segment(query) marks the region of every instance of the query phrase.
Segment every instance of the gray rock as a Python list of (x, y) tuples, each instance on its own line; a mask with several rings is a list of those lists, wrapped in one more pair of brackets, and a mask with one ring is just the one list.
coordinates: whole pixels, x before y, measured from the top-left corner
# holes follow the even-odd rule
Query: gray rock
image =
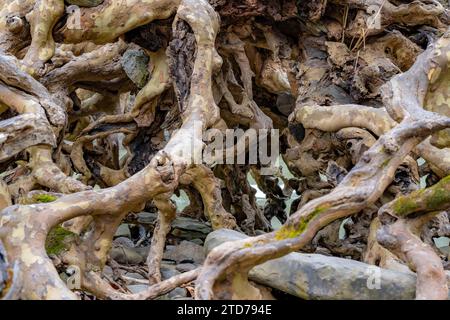
[(294, 96), (288, 93), (283, 93), (278, 95), (276, 103), (277, 108), (283, 115), (288, 116), (292, 113), (295, 108), (296, 100)]
[(123, 54), (121, 61), (122, 66), (125, 72), (131, 81), (139, 88), (143, 88), (147, 82), (149, 77), (149, 73), (148, 68), (149, 58), (143, 50), (139, 49), (129, 49)]
[(135, 294), (140, 293), (147, 290), (149, 286), (148, 285), (140, 284), (134, 284), (132, 285), (128, 285), (127, 287), (130, 291), (131, 293)]
[(157, 213), (149, 212), (140, 212), (139, 214), (138, 212), (137, 219), (138, 223), (143, 224), (149, 224), (153, 225), (156, 223), (157, 217)]
[(124, 264), (140, 264), (146, 260), (146, 253), (149, 250), (145, 248), (132, 248), (124, 246), (113, 246), (110, 252), (110, 257), (119, 263)]
[[(183, 299), (187, 297), (188, 291), (184, 288), (176, 288), (164, 295), (157, 298), (157, 300), (174, 300)], [(161, 269), (162, 281), (177, 275), (181, 273), (176, 270), (173, 266), (162, 265)], [(144, 284), (132, 284), (127, 286), (129, 290), (133, 293), (139, 293), (147, 290), (149, 286)], [(136, 279), (145, 279), (140, 274), (134, 273), (126, 273), (125, 276)]]
[(176, 262), (174, 261), (169, 260), (165, 260), (163, 259), (161, 263), (161, 267), (164, 268), (162, 267), (171, 268), (175, 268), (176, 264)]
[(94, 7), (100, 5), (105, 0), (65, 0), (66, 3), (72, 5), (76, 5), (82, 7)]
[(204, 242), (203, 240), (199, 239), (194, 239), (190, 240), (190, 241), (199, 245), (203, 246)]
[[(188, 293), (186, 289), (184, 288), (176, 288), (166, 294), (156, 299), (161, 300), (172, 300), (186, 297)], [(162, 264), (161, 267), (161, 274), (162, 280), (166, 280), (172, 277), (180, 274), (180, 272), (176, 270), (174, 266), (173, 266)]]
[[(197, 220), (191, 218), (183, 217), (179, 217), (174, 220), (172, 227), (174, 229), (178, 229), (187, 231), (196, 232), (200, 234), (207, 235), (211, 232), (212, 232), (212, 228), (204, 223), (200, 222)], [(204, 239), (204, 237), (203, 237), (199, 239)]]
[(137, 273), (127, 273), (124, 275), (130, 278), (137, 279), (145, 279), (141, 274)]
[(111, 267), (109, 266), (105, 266), (103, 269), (103, 274), (107, 276), (111, 276), (109, 277), (113, 276), (113, 271)]
[(169, 299), (181, 298), (185, 298), (187, 295), (187, 290), (184, 288), (175, 288), (175, 289), (168, 293), (167, 295)]
[(165, 251), (169, 251), (174, 250), (176, 246), (174, 245), (166, 245), (165, 250)]
[(179, 238), (188, 240), (192, 240), (194, 238), (201, 238), (205, 239), (207, 235), (208, 234), (198, 232), (180, 229), (177, 228), (172, 230), (171, 234), (176, 237)]
[(202, 264), (205, 258), (204, 248), (199, 245), (189, 241), (182, 241), (179, 245), (175, 246), (167, 246), (164, 255), (164, 259), (176, 261), (178, 263), (187, 262), (191, 262), (197, 264)]
[[(211, 226), (207, 224), (191, 218), (185, 217), (177, 217), (172, 224), (172, 229), (171, 234), (175, 236), (183, 239), (192, 240), (194, 239), (197, 244), (201, 245), (201, 243), (212, 230)], [(143, 224), (148, 224), (155, 225), (157, 218), (157, 213), (142, 212), (138, 214), (138, 223)]]
[(178, 272), (174, 267), (168, 267), (162, 266), (160, 270), (161, 272), (161, 274), (162, 280), (166, 280), (172, 277), (180, 274), (179, 270)]
[(178, 264), (176, 267), (177, 270), (183, 273), (186, 272), (191, 271), (197, 268), (197, 266), (191, 263), (180, 263), (182, 264)]
[[(414, 273), (406, 273), (384, 269), (353, 260), (314, 254), (292, 253), (283, 257), (269, 261), (253, 268), (249, 274), (249, 278), (255, 282), (263, 284), (304, 299), (330, 299), (391, 300), (414, 299), (415, 295), (416, 277)], [(246, 238), (247, 236), (235, 231), (222, 229), (210, 233), (205, 242), (205, 248), (208, 253), (215, 247), (225, 242)], [(379, 276), (379, 286), (371, 280)]]
[(113, 244), (117, 246), (122, 245), (120, 246), (134, 247), (134, 244), (132, 240), (126, 237), (119, 237), (115, 239), (114, 238)]
[(115, 234), (115, 237), (122, 237), (131, 238), (131, 234), (130, 229), (128, 224), (121, 224), (118, 228)]
[(442, 253), (446, 255), (450, 258), (450, 246), (443, 246), (445, 247), (440, 247), (439, 249)]

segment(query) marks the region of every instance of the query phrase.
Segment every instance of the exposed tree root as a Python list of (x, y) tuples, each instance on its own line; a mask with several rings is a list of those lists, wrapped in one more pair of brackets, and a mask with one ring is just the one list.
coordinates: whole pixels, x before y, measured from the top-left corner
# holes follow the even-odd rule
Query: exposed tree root
[(421, 230), (426, 222), (440, 211), (448, 208), (449, 184), (449, 179), (447, 176), (435, 185), (427, 189), (414, 192), (406, 196), (401, 196), (381, 208), (379, 213), (382, 226), (378, 232), (377, 238), (380, 243), (408, 263), (413, 270), (417, 272), (417, 280), (416, 299), (441, 299), (446, 300), (448, 296), (447, 278), (440, 258), (430, 246), (422, 242), (420, 238)]
[[(375, 202), (382, 194), (392, 181), (395, 171), (408, 153), (412, 151), (414, 147), (430, 134), (446, 128), (449, 124), (450, 119), (426, 112), (420, 106), (420, 102), (424, 97), (426, 90), (419, 91), (415, 96), (410, 91), (408, 96), (404, 96), (404, 92), (420, 84), (425, 90), (431, 81), (425, 78), (427, 73), (417, 73), (417, 69), (424, 68), (429, 71), (435, 70), (429, 65), (424, 65), (425, 57), (429, 55), (446, 56), (446, 51), (442, 49), (442, 43), (446, 41), (445, 36), (438, 43), (435, 48), (431, 48), (421, 55), (415, 65), (407, 72), (400, 76), (410, 81), (410, 87), (404, 87), (405, 83), (390, 92), (389, 110), (409, 113), (402, 122), (380, 138), (363, 156), (355, 166), (335, 189), (329, 194), (309, 202), (293, 215), (288, 220), (280, 230), (244, 241), (238, 241), (224, 244), (216, 248), (209, 254), (198, 280), (198, 285), (196, 289), (196, 297), (201, 299), (222, 298), (231, 298), (236, 291), (236, 285), (247, 287), (250, 293), (250, 285), (247, 280), (247, 273), (255, 265), (300, 249), (307, 244), (320, 229), (335, 219), (345, 217), (358, 212), (366, 206)], [(397, 84), (398, 78), (387, 84), (388, 89)], [(403, 101), (398, 100), (399, 96), (403, 97)], [(256, 291), (252, 297), (258, 297)]]
[(149, 279), (150, 284), (161, 282), (160, 266), (163, 255), (166, 239), (166, 237), (170, 230), (172, 221), (176, 218), (176, 206), (172, 203), (167, 194), (163, 194), (154, 199), (154, 203), (158, 209), (158, 220), (154, 232), (150, 249), (147, 260)]
[(210, 299), (215, 297), (214, 290), (218, 288), (218, 283), (226, 284), (225, 289), (222, 285), (219, 292), (235, 292), (232, 287), (235, 277), (239, 277), (240, 281), (245, 281), (246, 273), (255, 265), (299, 249), (312, 239), (318, 230), (335, 219), (345, 217), (358, 212), (370, 203), (374, 203), (392, 181), (393, 174), (403, 159), (414, 147), (420, 140), (420, 130), (427, 136), (432, 131), (443, 129), (449, 125), (449, 119), (442, 119), (433, 124), (426, 121), (417, 121), (412, 123), (406, 121), (385, 135), (368, 151), (354, 168), (344, 179), (335, 190), (328, 195), (311, 201), (294, 214), (279, 231), (274, 232), (247, 240), (224, 244), (213, 250), (209, 255), (198, 281), (196, 296), (201, 299)]
[[(59, 298), (68, 299), (76, 298), (60, 280), (51, 262), (46, 256), (44, 246), (46, 237), (51, 228), (59, 223), (79, 216), (90, 215), (101, 224), (106, 223), (103, 227), (96, 228), (99, 232), (106, 230), (113, 231), (108, 220), (121, 221), (112, 214), (137, 210), (144, 201), (151, 199), (165, 190), (170, 191), (169, 183), (177, 182), (177, 177), (193, 160), (194, 155), (190, 149), (186, 147), (184, 141), (186, 137), (180, 133), (176, 133), (167, 145), (146, 169), (113, 188), (98, 192), (91, 191), (63, 197), (52, 203), (27, 206), (16, 206), (6, 210), (2, 218), (2, 234), (11, 236), (9, 240), (5, 240), (5, 246), (14, 261), (20, 261), (21, 272), (33, 275), (35, 281), (28, 281), (30, 288), (25, 286), (22, 293), (24, 298), (51, 299)], [(211, 74), (214, 62), (214, 38), (219, 26), (216, 14), (205, 2), (182, 3), (178, 10), (178, 19), (185, 19), (191, 26), (196, 36), (198, 49), (192, 77), (191, 95), (184, 113), (185, 119), (181, 129), (191, 129), (197, 121), (205, 126), (213, 125), (218, 115), (211, 114), (209, 106), (214, 104), (211, 89)], [(90, 250), (85, 259), (78, 257), (82, 261), (88, 262), (101, 268), (109, 245), (101, 239), (112, 239), (112, 234), (96, 237), (94, 232), (94, 240), (87, 243), (93, 247), (94, 256), (90, 257)], [(201, 129), (192, 133), (192, 140), (202, 147)], [(94, 218), (102, 213), (109, 213), (110, 219)], [(39, 234), (29, 232), (38, 225)], [(36, 291), (31, 288), (37, 284), (42, 290)], [(204, 29), (205, 24), (212, 28)], [(46, 216), (42, 218), (38, 211)]]

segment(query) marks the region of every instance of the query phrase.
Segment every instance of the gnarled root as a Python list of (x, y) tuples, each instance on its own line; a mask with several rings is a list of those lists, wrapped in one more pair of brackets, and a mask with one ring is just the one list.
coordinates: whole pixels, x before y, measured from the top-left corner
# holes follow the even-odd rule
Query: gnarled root
[(222, 228), (227, 228), (232, 229), (236, 227), (236, 222), (233, 216), (222, 207), (222, 198), (220, 185), (217, 179), (211, 170), (205, 166), (201, 165), (198, 165), (186, 171), (182, 178), (181, 184), (191, 184), (200, 193), (205, 209), (205, 214), (210, 221), (214, 230)]
[[(48, 299), (72, 299), (77, 298), (59, 278), (55, 268), (45, 253), (45, 240), (51, 228), (65, 221), (82, 216), (93, 216), (96, 228), (88, 247), (89, 254), (84, 255), (78, 250), (68, 252), (66, 260), (77, 261), (76, 265), (86, 266), (81, 277), (90, 272), (89, 266), (101, 269), (114, 231), (113, 225), (117, 225), (124, 213), (140, 209), (145, 202), (159, 195), (174, 190), (180, 176), (186, 168), (194, 163), (196, 151), (191, 149), (191, 145), (186, 144), (186, 137), (184, 133), (188, 132), (189, 142), (202, 149), (202, 129), (212, 126), (219, 119), (218, 110), (214, 103), (211, 85), (212, 71), (217, 68), (215, 58), (217, 54), (214, 47), (215, 39), (219, 26), (218, 16), (205, 0), (198, 1), (186, 0), (179, 6), (177, 18), (186, 21), (193, 30), (197, 44), (197, 49), (193, 71), (189, 97), (183, 115), (184, 120), (181, 129), (174, 134), (164, 149), (155, 156), (147, 167), (130, 178), (112, 188), (95, 191), (86, 191), (64, 196), (51, 203), (25, 206), (12, 206), (2, 212), (0, 237), (5, 241), (5, 246), (11, 261), (18, 261), (22, 272), (26, 275), (24, 279), (25, 284), (21, 294), (21, 298)], [(181, 279), (185, 281), (191, 279), (196, 273), (192, 273)], [(40, 290), (36, 291), (34, 286), (38, 286)], [(164, 282), (163, 287), (168, 285)]]
[[(428, 88), (429, 80), (425, 79), (427, 72), (416, 73), (418, 69), (429, 71), (431, 67), (426, 61), (425, 57), (434, 53), (435, 48), (431, 48), (420, 56), (411, 70), (392, 80), (386, 87), (391, 88), (397, 85), (399, 78), (406, 78), (411, 82), (409, 87), (397, 87), (388, 93), (385, 88), (387, 108), (390, 114), (394, 114), (394, 110), (405, 118), (401, 123), (385, 134), (365, 153), (354, 167), (336, 188), (329, 194), (311, 201), (290, 217), (280, 230), (260, 236), (245, 240), (226, 243), (212, 250), (208, 256), (197, 282), (196, 297), (200, 299), (225, 298), (232, 298), (236, 291), (235, 284), (244, 282), (246, 287), (250, 286), (247, 280), (247, 273), (255, 265), (300, 249), (308, 243), (321, 228), (335, 220), (358, 212), (368, 205), (373, 204), (383, 193), (392, 181), (396, 170), (403, 160), (414, 148), (418, 144), (428, 136), (450, 126), (450, 118), (444, 117), (425, 111), (420, 106), (420, 102), (427, 90), (420, 91), (415, 95), (408, 91), (417, 87), (419, 83), (422, 88)], [(220, 295), (215, 289), (221, 288)], [(409, 96), (404, 96), (405, 92), (409, 92)]]
[(293, 215), (280, 230), (247, 240), (227, 243), (215, 248), (208, 256), (197, 282), (196, 297), (200, 299), (211, 299), (217, 297), (214, 290), (215, 286), (224, 282), (228, 284), (227, 298), (231, 298), (234, 291), (232, 286), (235, 276), (242, 281), (242, 275), (246, 273), (255, 265), (300, 249), (309, 242), (320, 229), (336, 219), (348, 216), (357, 212), (377, 200), (392, 181), (395, 171), (405, 157), (420, 141), (420, 136), (425, 137), (432, 131), (440, 130), (450, 125), (450, 119), (445, 118), (438, 120), (418, 120), (414, 122), (405, 121), (380, 138), (376, 144), (365, 153), (357, 165), (353, 168), (336, 189), (327, 195), (309, 202)]
[[(155, 20), (161, 20), (166, 19), (175, 13), (181, 0), (163, 0), (159, 1), (145, 0), (140, 1), (134, 0), (123, 2), (119, 2), (112, 0), (105, 0), (100, 6), (89, 8), (81, 8), (79, 15), (76, 13), (70, 14), (65, 25), (60, 32), (65, 42), (70, 43), (77, 43), (90, 40), (96, 43), (106, 43), (114, 40), (124, 33), (141, 25), (147, 24)], [(80, 19), (79, 24), (77, 19)]]
[(412, 270), (416, 271), (417, 275), (416, 299), (439, 299), (446, 300), (448, 297), (448, 290), (447, 277), (440, 258), (432, 248), (423, 242), (420, 238), (422, 228), (427, 221), (435, 216), (439, 211), (448, 209), (450, 206), (450, 177), (446, 177), (435, 185), (424, 190), (417, 191), (405, 196), (401, 196), (382, 207), (379, 212), (380, 220), (382, 224), (377, 234), (377, 241), (408, 264)]
[(163, 256), (165, 245), (166, 236), (170, 232), (171, 226), (171, 222), (176, 218), (176, 207), (169, 198), (172, 193), (160, 195), (154, 199), (154, 203), (158, 209), (158, 218), (152, 238), (150, 250), (147, 259), (149, 282), (151, 284), (155, 284), (161, 282), (160, 266)]
[[(94, 216), (107, 214), (111, 216), (137, 209), (137, 204), (141, 204), (148, 199), (171, 188), (170, 184), (174, 182), (174, 176), (173, 165), (169, 162), (164, 162), (164, 157), (158, 157), (145, 169), (131, 178), (113, 188), (98, 191), (86, 191), (62, 197), (52, 203), (23, 206), (13, 206), (4, 210), (1, 219), (1, 225), (0, 234), (4, 242), (5, 248), (11, 261), (18, 261), (24, 280), (24, 287), (21, 294), (21, 298), (42, 299), (72, 299), (76, 297), (59, 278), (55, 268), (45, 252), (45, 240), (50, 229), (58, 224), (76, 217), (90, 215)], [(103, 249), (96, 247), (94, 251)]]
[(37, 74), (43, 66), (45, 62), (49, 60), (53, 55), (55, 50), (55, 43), (52, 36), (53, 28), (58, 20), (64, 13), (64, 0), (36, 0), (33, 11), (28, 14), (27, 19), (30, 23), (32, 41), (23, 62), (28, 72), (33, 76)]

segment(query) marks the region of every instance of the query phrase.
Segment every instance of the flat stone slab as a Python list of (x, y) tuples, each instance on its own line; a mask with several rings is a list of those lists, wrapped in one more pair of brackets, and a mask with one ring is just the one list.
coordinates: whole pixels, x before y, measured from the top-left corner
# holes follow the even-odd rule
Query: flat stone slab
[[(328, 299), (333, 300), (348, 299), (371, 300), (406, 300), (415, 298), (416, 275), (412, 273), (406, 273), (384, 269), (353, 260), (314, 254), (292, 253), (283, 257), (269, 261), (253, 268), (249, 274), (249, 278), (254, 281), (304, 299)], [(210, 233), (205, 241), (205, 251), (209, 252), (215, 247), (225, 242), (243, 239), (246, 235), (232, 230), (222, 229)]]
[[(172, 227), (171, 234), (175, 236), (180, 238), (189, 240), (200, 239), (205, 239), (206, 237), (212, 230), (211, 226), (197, 220), (191, 218), (185, 217), (176, 217), (170, 226)], [(157, 218), (157, 213), (142, 212), (138, 214), (138, 223), (155, 225)]]

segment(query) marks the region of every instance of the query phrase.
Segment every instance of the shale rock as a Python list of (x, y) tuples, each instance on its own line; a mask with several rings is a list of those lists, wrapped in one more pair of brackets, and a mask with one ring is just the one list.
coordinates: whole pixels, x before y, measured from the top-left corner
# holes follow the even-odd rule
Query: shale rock
[(149, 77), (149, 73), (148, 68), (149, 58), (143, 50), (139, 49), (138, 50), (130, 49), (125, 52), (122, 58), (121, 62), (124, 70), (127, 75), (134, 84), (139, 88), (143, 88), (147, 82)]
[[(249, 274), (249, 278), (254, 281), (304, 299), (355, 299), (388, 300), (415, 299), (416, 277), (414, 273), (406, 273), (384, 269), (353, 260), (326, 256), (317, 254), (292, 253), (281, 258), (271, 260), (252, 269)], [(210, 251), (215, 247), (225, 242), (242, 239), (247, 236), (232, 230), (223, 229), (212, 232), (206, 239), (205, 246), (206, 253)]]
[(182, 241), (179, 245), (175, 246), (167, 246), (166, 250), (164, 254), (164, 259), (176, 261), (178, 263), (189, 263), (200, 264), (204, 262), (205, 256), (203, 247), (199, 245), (189, 241)]
[[(177, 217), (172, 223), (172, 229), (171, 234), (177, 237), (188, 240), (194, 240), (194, 242), (200, 243), (201, 240), (206, 238), (206, 237), (212, 230), (211, 226), (206, 223), (191, 218), (185, 217)], [(156, 225), (157, 213), (145, 212), (141, 212), (138, 216), (137, 222), (141, 224), (145, 224)]]

